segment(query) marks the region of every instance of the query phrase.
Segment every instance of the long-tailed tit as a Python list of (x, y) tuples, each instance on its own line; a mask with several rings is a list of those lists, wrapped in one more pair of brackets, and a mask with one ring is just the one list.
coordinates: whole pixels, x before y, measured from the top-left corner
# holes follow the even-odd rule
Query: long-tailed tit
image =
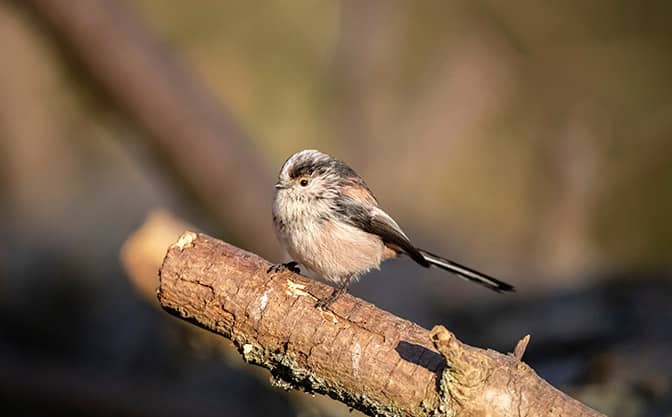
[(275, 266), (276, 271), (284, 266), (296, 271), (297, 262), (334, 284), (336, 288), (330, 296), (318, 301), (317, 306), (327, 307), (346, 291), (350, 282), (357, 279), (366, 272), (379, 267), (382, 261), (406, 255), (423, 267), (435, 266), (453, 273), (467, 280), (477, 283), (497, 292), (514, 291), (514, 286), (414, 246), (395, 220), (379, 207), (376, 199), (362, 178), (345, 163), (316, 150), (304, 150), (294, 154), (284, 163), (279, 174), (273, 208), (273, 223), (278, 238), (295, 262)]

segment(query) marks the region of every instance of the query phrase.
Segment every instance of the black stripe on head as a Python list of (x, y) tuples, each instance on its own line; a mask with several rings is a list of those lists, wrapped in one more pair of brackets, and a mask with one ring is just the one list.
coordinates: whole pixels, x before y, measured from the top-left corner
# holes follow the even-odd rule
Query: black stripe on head
[(292, 155), (285, 163), (282, 169), (289, 178), (294, 179), (304, 176), (310, 176), (316, 172), (324, 172), (329, 164), (332, 158), (327, 155), (315, 150), (304, 150)]
[(288, 173), (290, 178), (295, 179), (304, 176), (311, 176), (315, 173), (319, 175), (325, 173), (328, 169), (330, 161), (328, 160), (317, 160), (305, 159), (299, 161), (291, 167)]
[(342, 161), (329, 157), (324, 154), (319, 154), (318, 158), (313, 155), (308, 154), (301, 157), (293, 163), (288, 172), (290, 178), (295, 179), (303, 176), (322, 175), (327, 173), (331, 173), (343, 178), (359, 177), (347, 164)]

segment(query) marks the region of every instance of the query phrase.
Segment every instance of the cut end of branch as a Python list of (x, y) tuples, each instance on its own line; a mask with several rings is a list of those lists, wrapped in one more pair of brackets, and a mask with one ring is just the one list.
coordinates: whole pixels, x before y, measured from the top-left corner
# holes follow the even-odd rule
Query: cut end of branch
[(447, 344), (453, 336), (453, 334), (447, 330), (444, 326), (440, 325), (435, 325), (430, 334), (430, 337), (435, 344), (439, 343), (442, 344)]
[(448, 331), (443, 325), (435, 325), (430, 333), (430, 338), (435, 347), (442, 355), (447, 364), (452, 363), (456, 355), (461, 349), (460, 343), (452, 332)]
[(157, 306), (155, 296), (158, 283), (157, 271), (160, 267), (166, 255), (166, 250), (185, 230), (194, 228), (166, 211), (161, 209), (153, 209), (148, 214), (142, 226), (126, 239), (120, 251), (120, 261), (136, 291), (147, 300)]
[(179, 238), (176, 243), (173, 244), (172, 247), (175, 247), (181, 250), (192, 246), (193, 242), (198, 239), (197, 233), (190, 231), (185, 231)]

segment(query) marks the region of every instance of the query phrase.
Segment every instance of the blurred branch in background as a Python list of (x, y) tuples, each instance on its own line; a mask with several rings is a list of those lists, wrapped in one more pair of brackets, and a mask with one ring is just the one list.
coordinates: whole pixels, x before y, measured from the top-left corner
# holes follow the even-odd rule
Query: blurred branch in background
[(123, 111), (148, 132), (142, 137), (155, 148), (176, 175), (213, 215), (240, 242), (255, 250), (274, 256), (278, 254), (278, 248), (271, 240), (252, 238), (271, 235), (270, 223), (259, 222), (270, 207), (269, 191), (272, 179), (251, 148), (248, 138), (233, 118), (178, 61), (125, 5), (123, 1), (109, 0), (79, 0), (68, 2), (57, 0), (27, 0), (21, 3), (29, 6), (44, 21), (106, 94), (113, 98)]
[(128, 276), (139, 295), (152, 305), (158, 307), (158, 302), (156, 298), (156, 291), (158, 287), (158, 271), (165, 255), (166, 249), (186, 230), (194, 230), (192, 226), (163, 210), (155, 210), (149, 213), (143, 225), (130, 236), (123, 244), (120, 255), (121, 262)]

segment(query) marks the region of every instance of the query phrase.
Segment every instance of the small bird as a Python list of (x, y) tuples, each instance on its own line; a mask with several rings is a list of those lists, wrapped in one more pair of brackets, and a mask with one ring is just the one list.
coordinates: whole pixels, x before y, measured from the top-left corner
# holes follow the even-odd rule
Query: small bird
[(273, 224), (278, 239), (292, 258), (292, 262), (272, 266), (268, 272), (288, 269), (298, 273), (297, 263), (308, 268), (335, 285), (333, 294), (317, 301), (316, 307), (326, 308), (347, 291), (349, 284), (368, 271), (379, 268), (382, 261), (406, 255), (423, 267), (435, 266), (498, 292), (515, 291), (513, 286), (487, 275), (414, 246), (395, 220), (379, 207), (377, 200), (362, 178), (344, 162), (316, 150), (302, 150), (289, 157), (283, 165), (279, 173), (273, 207)]

